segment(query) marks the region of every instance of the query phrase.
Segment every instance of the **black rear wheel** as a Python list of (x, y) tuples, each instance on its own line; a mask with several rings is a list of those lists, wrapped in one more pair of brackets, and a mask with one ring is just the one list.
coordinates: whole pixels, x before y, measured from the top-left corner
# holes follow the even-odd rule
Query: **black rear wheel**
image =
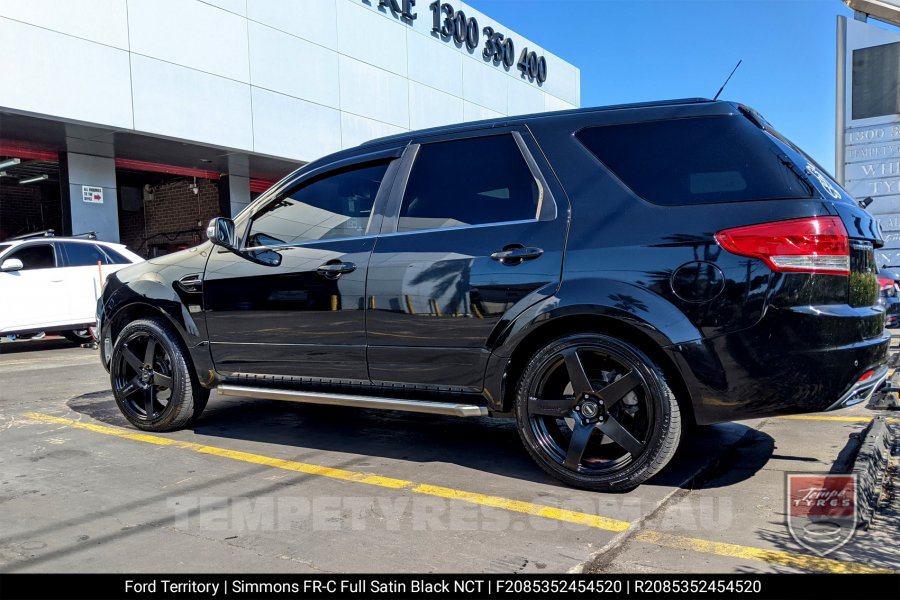
[(189, 360), (178, 337), (162, 319), (150, 318), (135, 321), (125, 326), (120, 333), (113, 348), (110, 366), (111, 384), (117, 404), (125, 417), (138, 428), (151, 431), (169, 431), (183, 428), (195, 420), (205, 408), (210, 391), (199, 386)]
[(675, 452), (681, 433), (679, 408), (660, 368), (638, 348), (627, 342), (599, 334), (577, 334), (556, 340), (537, 352), (526, 368), (517, 385), (516, 415), (519, 433), (530, 455), (549, 474), (571, 485), (601, 491), (622, 491), (634, 488), (661, 470)]

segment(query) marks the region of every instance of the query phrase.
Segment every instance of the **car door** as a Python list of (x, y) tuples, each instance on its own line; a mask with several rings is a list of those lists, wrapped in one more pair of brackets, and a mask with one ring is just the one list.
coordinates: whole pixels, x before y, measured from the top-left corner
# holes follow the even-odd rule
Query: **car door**
[(68, 300), (63, 292), (64, 286), (63, 276), (57, 268), (57, 253), (53, 243), (47, 242), (36, 243), (30, 242), (10, 251), (4, 258), (4, 262), (11, 259), (19, 259), (24, 266), (21, 270), (0, 272), (0, 332), (32, 331), (66, 323), (68, 311)]
[(365, 293), (367, 266), (382, 219), (379, 208), (394, 176), (402, 149), (393, 149), (314, 169), (237, 224), (245, 254), (269, 259), (257, 262), (218, 248), (212, 249), (203, 280), (203, 299), (212, 357), (218, 372), (234, 376), (243, 374), (368, 382), (365, 355)]
[(464, 391), (481, 391), (491, 338), (504, 320), (557, 290), (560, 279), (569, 208), (560, 187), (541, 171), (549, 172), (527, 130), (506, 129), (424, 141), (408, 148), (369, 268), (367, 326), (369, 374), (376, 383), (395, 383), (458, 388)]
[(56, 245), (60, 251), (60, 266), (58, 270), (62, 278), (68, 305), (68, 321), (72, 324), (81, 325), (95, 322), (97, 300), (101, 294), (104, 280), (109, 274), (130, 263), (119, 253), (95, 243), (86, 241), (59, 241)]

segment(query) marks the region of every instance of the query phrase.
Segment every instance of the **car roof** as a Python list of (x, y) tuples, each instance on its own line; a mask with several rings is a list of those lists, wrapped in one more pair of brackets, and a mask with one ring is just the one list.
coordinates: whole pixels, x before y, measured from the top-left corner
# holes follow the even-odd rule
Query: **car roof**
[(84, 243), (118, 246), (124, 245), (120, 243), (111, 242), (94, 239), (89, 239), (76, 237), (58, 236), (43, 236), (21, 239), (11, 239), (0, 241), (0, 245), (6, 245), (15, 246), (30, 243), (47, 243), (63, 241), (65, 242)]
[(718, 101), (697, 97), (636, 103), (581, 108), (557, 111), (498, 117), (484, 120), (467, 122), (411, 131), (374, 139), (360, 144), (359, 148), (373, 147), (393, 142), (402, 142), (418, 137), (454, 133), (472, 130), (506, 126), (514, 123), (518, 124), (541, 119), (619, 110), (699, 104), (725, 103)]

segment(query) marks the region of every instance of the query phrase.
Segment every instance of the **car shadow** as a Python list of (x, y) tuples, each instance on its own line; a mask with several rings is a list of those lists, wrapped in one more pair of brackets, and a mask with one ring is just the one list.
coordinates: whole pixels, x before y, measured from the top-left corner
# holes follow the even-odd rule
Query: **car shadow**
[[(210, 438), (203, 442), (215, 445), (214, 438), (230, 439), (263, 443), (306, 450), (334, 452), (423, 463), (449, 463), (477, 471), (554, 486), (567, 487), (545, 473), (531, 460), (521, 443), (513, 419), (464, 418), (241, 398), (225, 398), (214, 394), (207, 409), (193, 428), (193, 434)], [(774, 450), (774, 440), (769, 436), (738, 422), (688, 429), (677, 453), (667, 467), (644, 485), (671, 486), (692, 489), (730, 485), (750, 477), (765, 465)], [(121, 427), (132, 427), (122, 416), (109, 392), (104, 391), (75, 397), (68, 402), (69, 407), (96, 420)], [(741, 468), (723, 476), (737, 456), (741, 456)], [(362, 468), (371, 466), (364, 461), (355, 464)]]
[(55, 336), (38, 339), (7, 341), (0, 343), (0, 354), (14, 354), (50, 350), (72, 348), (78, 348), (78, 345), (64, 338)]

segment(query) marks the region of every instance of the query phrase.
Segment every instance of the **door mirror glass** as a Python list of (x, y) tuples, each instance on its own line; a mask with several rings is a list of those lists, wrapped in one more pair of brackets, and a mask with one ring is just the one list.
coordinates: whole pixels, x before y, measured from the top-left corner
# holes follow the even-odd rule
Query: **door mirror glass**
[(233, 220), (223, 217), (217, 217), (211, 220), (207, 228), (207, 238), (215, 245), (220, 246), (229, 250), (236, 250), (235, 226)]
[(0, 271), (4, 272), (17, 271), (22, 270), (24, 267), (22, 261), (16, 258), (5, 259), (0, 267)]

